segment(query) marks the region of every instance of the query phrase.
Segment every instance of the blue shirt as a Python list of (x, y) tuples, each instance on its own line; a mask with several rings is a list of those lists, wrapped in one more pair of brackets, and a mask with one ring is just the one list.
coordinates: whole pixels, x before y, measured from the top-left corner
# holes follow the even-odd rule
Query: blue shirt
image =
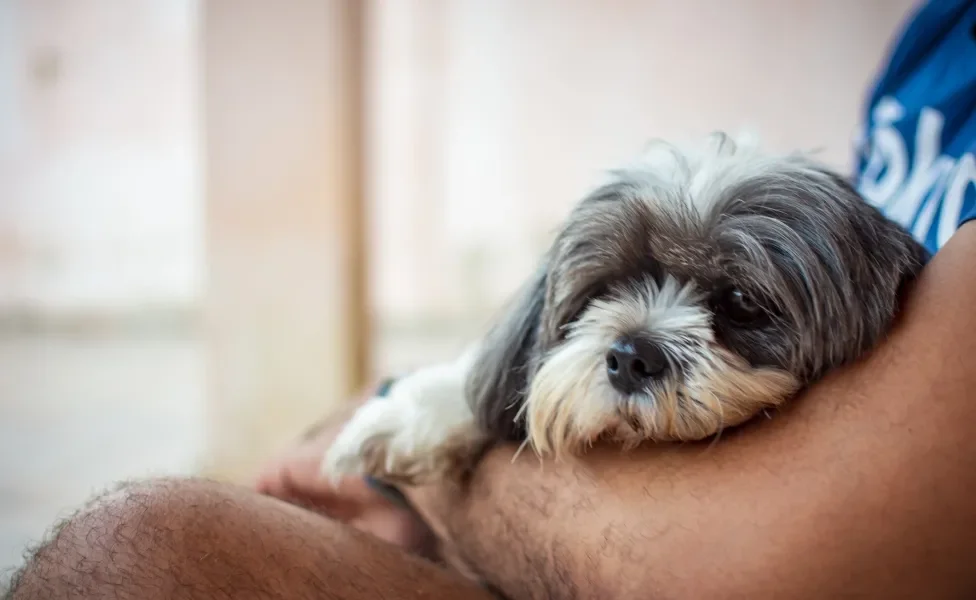
[(870, 94), (863, 128), (857, 143), (857, 187), (866, 199), (908, 230), (934, 254), (964, 221), (976, 218), (976, 51), (976, 0), (928, 0), (914, 12), (890, 51), (887, 63)]

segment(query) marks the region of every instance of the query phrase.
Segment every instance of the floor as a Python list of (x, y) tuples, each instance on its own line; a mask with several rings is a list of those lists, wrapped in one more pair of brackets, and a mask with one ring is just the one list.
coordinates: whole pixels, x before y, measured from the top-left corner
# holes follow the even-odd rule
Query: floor
[(59, 515), (65, 515), (95, 492), (120, 479), (153, 474), (187, 473), (193, 470), (202, 452), (204, 436), (203, 369), (200, 344), (189, 335), (88, 336), (8, 334), (0, 337), (0, 573), (17, 564), (26, 545), (39, 539)]

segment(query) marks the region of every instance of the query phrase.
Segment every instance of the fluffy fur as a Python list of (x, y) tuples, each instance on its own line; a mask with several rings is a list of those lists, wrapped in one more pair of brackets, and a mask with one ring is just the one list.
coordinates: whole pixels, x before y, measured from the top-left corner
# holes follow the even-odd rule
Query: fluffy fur
[(773, 156), (717, 133), (688, 151), (657, 141), (638, 162), (611, 173), (609, 181), (580, 202), (566, 220), (532, 280), (483, 341), (457, 361), (418, 371), (397, 383), (387, 398), (370, 401), (348, 424), (327, 455), (322, 469), (331, 475), (364, 474), (395, 481), (422, 482), (468, 464), (491, 440), (526, 440), (539, 454), (574, 455), (601, 437), (631, 445), (646, 441), (697, 441), (748, 420), (763, 409), (778, 406), (827, 371), (859, 358), (885, 335), (895, 317), (902, 286), (916, 276), (927, 258), (923, 247), (867, 203), (841, 177), (803, 155)]

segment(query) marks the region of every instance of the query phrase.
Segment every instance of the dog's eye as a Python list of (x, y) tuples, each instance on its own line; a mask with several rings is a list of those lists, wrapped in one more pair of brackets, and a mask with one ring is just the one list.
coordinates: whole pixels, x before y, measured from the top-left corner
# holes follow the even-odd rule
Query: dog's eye
[(723, 316), (736, 323), (744, 325), (752, 325), (768, 316), (763, 308), (752, 296), (737, 287), (729, 287), (722, 291), (717, 298), (716, 308)]

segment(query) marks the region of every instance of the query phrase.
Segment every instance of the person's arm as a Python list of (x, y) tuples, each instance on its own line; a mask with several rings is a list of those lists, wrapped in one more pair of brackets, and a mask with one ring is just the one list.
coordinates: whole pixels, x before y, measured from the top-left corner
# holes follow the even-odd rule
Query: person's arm
[(407, 490), (412, 502), (463, 561), (512, 598), (820, 598), (843, 597), (910, 598), (963, 598), (976, 593), (976, 394), (976, 222), (963, 226), (923, 272), (891, 337), (870, 357), (816, 385), (785, 412), (707, 445), (657, 446), (625, 454), (611, 448), (596, 449), (577, 464), (542, 463), (528, 450), (512, 463), (514, 448), (501, 447), (488, 454), (463, 493), (450, 486)]

